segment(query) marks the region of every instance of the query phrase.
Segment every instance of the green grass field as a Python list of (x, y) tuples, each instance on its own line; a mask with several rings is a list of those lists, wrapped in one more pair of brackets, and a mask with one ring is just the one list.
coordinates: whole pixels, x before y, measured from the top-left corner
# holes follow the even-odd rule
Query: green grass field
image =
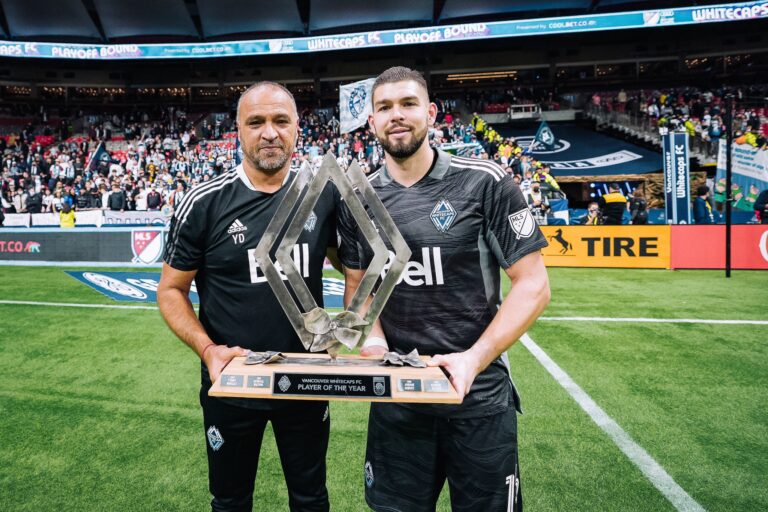
[[(156, 310), (96, 309), (0, 304), (0, 511), (90, 511), (207, 510), (209, 500), (202, 419), (198, 404), (199, 360), (168, 331)], [(665, 469), (692, 498), (708, 511), (760, 511), (768, 509), (768, 412), (764, 402), (768, 388), (768, 325), (556, 321), (553, 317), (573, 316), (767, 320), (768, 272), (737, 272), (727, 281), (720, 272), (619, 270), (551, 269), (553, 300), (543, 319), (530, 330), (531, 337), (586, 393)], [(671, 511), (676, 510), (520, 342), (509, 353), (526, 414), (520, 417), (521, 459), (526, 509), (536, 511)], [(333, 511), (367, 511), (363, 498), (363, 463), (367, 405), (333, 402), (328, 484)], [(0, 267), (0, 299), (110, 305), (115, 303), (64, 274), (61, 268)], [(257, 484), (255, 511), (287, 510), (286, 490), (271, 432), (264, 441)], [(444, 492), (439, 510), (450, 509)]]

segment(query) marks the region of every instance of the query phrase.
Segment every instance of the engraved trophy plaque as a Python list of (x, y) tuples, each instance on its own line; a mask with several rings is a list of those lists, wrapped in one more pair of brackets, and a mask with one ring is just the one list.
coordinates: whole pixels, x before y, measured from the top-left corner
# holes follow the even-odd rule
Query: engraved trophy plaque
[[(253, 352), (247, 356), (234, 358), (208, 392), (213, 396), (248, 397), (255, 398), (378, 401), (437, 403), (460, 403), (461, 399), (440, 367), (426, 367), (426, 358), (414, 353), (405, 355), (389, 352), (383, 357), (365, 357), (338, 353), (344, 347), (351, 350), (362, 344), (390, 296), (409, 260), (411, 252), (390, 216), (356, 162), (345, 173), (339, 166), (333, 153), (327, 153), (314, 176), (308, 164), (304, 164), (291, 184), (255, 250), (255, 257), (279, 303), (308, 353)], [(328, 181), (334, 183), (371, 248), (373, 257), (345, 311), (333, 316), (318, 305), (291, 257), (291, 252)], [(385, 235), (394, 251), (394, 259), (380, 283), (375, 287), (388, 263), (389, 251), (379, 231)], [(363, 200), (379, 226), (378, 230), (366, 211)], [(365, 305), (375, 288), (375, 293), (366, 311)], [(276, 244), (275, 261), (269, 256)]]

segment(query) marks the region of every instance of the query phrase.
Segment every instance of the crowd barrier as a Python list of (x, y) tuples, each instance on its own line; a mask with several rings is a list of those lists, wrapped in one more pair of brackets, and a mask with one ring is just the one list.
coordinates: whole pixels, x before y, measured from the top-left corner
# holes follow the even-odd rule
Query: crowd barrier
[[(665, 225), (625, 226), (544, 226), (542, 229), (550, 245), (542, 251), (546, 265), (552, 267), (652, 268), (675, 269), (725, 269), (725, 226)], [(768, 269), (768, 225), (733, 225), (732, 232), (731, 264), (733, 269)]]
[[(123, 212), (106, 210), (80, 210), (75, 212), (77, 226), (94, 226), (147, 225), (161, 226), (166, 224), (170, 216), (170, 211), (127, 211)], [(21, 214), (5, 214), (4, 227), (58, 227), (60, 223), (59, 213), (44, 213), (34, 214), (25, 213)]]
[[(547, 267), (649, 268), (672, 269), (722, 269), (725, 265), (725, 227), (720, 225), (706, 226), (563, 226), (541, 227), (550, 245), (542, 250)], [(133, 228), (117, 227), (65, 229), (57, 228), (17, 229), (0, 229), (0, 264), (39, 265), (83, 264), (90, 265), (160, 265), (167, 229), (163, 227), (142, 226)], [(768, 269), (768, 225), (739, 225), (732, 227), (732, 269)]]

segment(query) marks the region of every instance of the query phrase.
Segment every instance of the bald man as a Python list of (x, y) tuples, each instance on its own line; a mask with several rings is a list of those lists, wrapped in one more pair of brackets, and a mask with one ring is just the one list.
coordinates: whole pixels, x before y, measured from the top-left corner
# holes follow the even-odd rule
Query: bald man
[[(175, 210), (165, 249), (163, 271), (157, 294), (160, 311), (171, 330), (201, 358), (201, 397), (209, 467), (209, 487), (213, 497), (211, 504), (213, 511), (250, 511), (253, 507), (253, 494), (263, 433), (267, 423), (271, 421), (287, 485), (291, 511), (329, 511), (325, 463), (330, 423), (328, 404), (322, 401), (288, 401), (210, 397), (207, 392), (231, 358), (255, 351), (306, 352), (255, 260), (254, 251), (297, 171), (290, 166), (298, 134), (298, 115), (293, 95), (281, 85), (262, 81), (248, 88), (239, 99), (237, 114), (238, 134), (244, 157), (242, 165), (190, 191)], [(314, 209), (317, 221), (306, 225), (296, 244), (297, 264), (317, 303), (322, 306), (322, 265), (327, 253), (335, 258), (337, 194), (330, 184), (323, 192)], [(200, 299), (199, 319), (195, 314), (187, 295), (194, 279)]]

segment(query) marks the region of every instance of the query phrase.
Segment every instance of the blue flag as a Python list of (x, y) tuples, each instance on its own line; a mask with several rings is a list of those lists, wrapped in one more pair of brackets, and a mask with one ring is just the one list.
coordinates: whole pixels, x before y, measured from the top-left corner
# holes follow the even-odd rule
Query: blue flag
[(541, 145), (551, 152), (555, 147), (556, 139), (552, 131), (549, 127), (546, 121), (542, 121), (539, 127), (533, 142), (531, 146)]
[[(97, 173), (101, 170), (108, 170), (109, 163), (111, 163), (111, 157), (105, 147), (105, 142), (100, 142), (92, 155), (85, 170), (86, 172)], [(103, 168), (101, 165), (104, 161), (106, 164)]]
[(236, 144), (234, 158), (236, 167), (238, 164), (239, 166), (242, 161), (242, 149), (241, 149), (239, 137), (236, 137)]

